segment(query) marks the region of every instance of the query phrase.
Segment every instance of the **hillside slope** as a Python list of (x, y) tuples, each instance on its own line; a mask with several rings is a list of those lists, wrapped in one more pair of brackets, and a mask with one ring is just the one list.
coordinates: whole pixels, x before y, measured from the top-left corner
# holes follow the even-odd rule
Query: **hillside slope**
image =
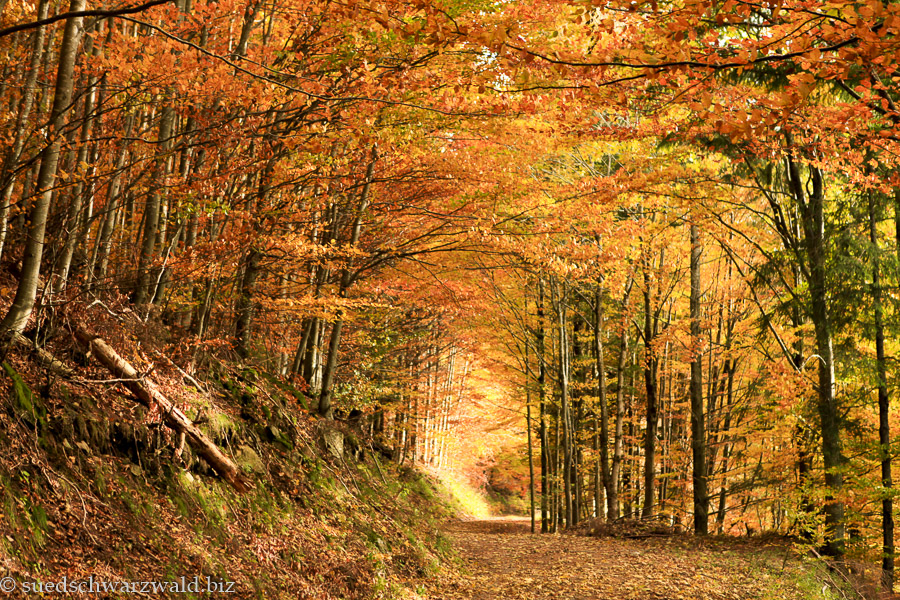
[(108, 586), (100, 597), (126, 597), (121, 582), (155, 583), (152, 598), (210, 598), (224, 584), (242, 598), (416, 598), (416, 587), (447, 558), (447, 546), (436, 529), (437, 520), (448, 514), (432, 483), (416, 472), (397, 467), (376, 452), (358, 425), (342, 421), (327, 422), (311, 417), (302, 394), (285, 382), (254, 369), (209, 358), (196, 378), (186, 373), (193, 349), (167, 345), (165, 328), (124, 314), (119, 321), (96, 309), (88, 321), (127, 360), (150, 379), (241, 469), (254, 488), (240, 495), (185, 446), (179, 454), (179, 437), (160, 423), (163, 416), (138, 404), (129, 392), (59, 328), (47, 348), (75, 373), (62, 378), (41, 364), (20, 344), (4, 360), (0, 374), (0, 570), (17, 581), (12, 597), (24, 596), (24, 584), (92, 581)]

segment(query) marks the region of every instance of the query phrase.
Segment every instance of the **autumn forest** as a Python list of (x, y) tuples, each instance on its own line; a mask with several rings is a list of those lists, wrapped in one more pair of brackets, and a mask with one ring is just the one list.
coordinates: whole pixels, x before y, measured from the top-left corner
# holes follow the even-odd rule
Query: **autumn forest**
[[(0, 455), (0, 575), (50, 579), (105, 558), (107, 579), (208, 572), (235, 579), (246, 598), (556, 598), (533, 589), (494, 596), (445, 583), (451, 549), (429, 546), (431, 524), (476, 567), (491, 534), (557, 555), (567, 533), (644, 545), (663, 539), (771, 540), (793, 558), (828, 565), (820, 598), (893, 598), (895, 557), (893, 455), (898, 449), (900, 364), (900, 4), (886, 0), (410, 0), (33, 0), (0, 0)], [(436, 509), (447, 481), (520, 515), (470, 531)], [(583, 597), (732, 598), (721, 590), (605, 597), (585, 578)], [(779, 597), (732, 582), (738, 597)], [(49, 551), (84, 546), (84, 557)]]

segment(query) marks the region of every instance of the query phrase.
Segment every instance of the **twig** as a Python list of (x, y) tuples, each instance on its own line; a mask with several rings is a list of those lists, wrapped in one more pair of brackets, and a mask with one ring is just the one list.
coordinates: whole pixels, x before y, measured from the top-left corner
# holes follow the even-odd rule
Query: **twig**
[[(89, 530), (87, 525), (86, 518), (87, 514), (86, 505), (84, 498), (80, 490), (75, 484), (65, 477), (58, 473), (48, 466), (41, 465), (42, 471), (45, 469), (58, 477), (70, 485), (77, 493), (81, 502), (83, 511), (82, 521), (82, 525), (85, 532), (91, 540), (94, 545), (98, 543)], [(44, 473), (45, 477), (50, 481), (50, 478)]]
[(119, 383), (141, 381), (144, 379), (142, 378), (119, 378), (113, 379), (91, 380), (77, 378), (72, 381), (78, 383), (84, 384), (93, 383)]
[(384, 474), (380, 466), (380, 463), (377, 457), (372, 443), (370, 441), (370, 450), (371, 448), (373, 453), (372, 457), (375, 464), (379, 473), (381, 479), (384, 485), (387, 486), (387, 482)]
[(350, 467), (347, 462), (341, 454), (340, 458), (345, 468), (350, 475), (351, 480), (359, 495), (363, 495), (356, 481), (356, 479)]
[(181, 368), (173, 361), (168, 357), (156, 350), (156, 354), (164, 359), (178, 371), (182, 376), (186, 380), (200, 391), (208, 396), (210, 395), (209, 391), (205, 389), (203, 385), (201, 385), (199, 381)]
[[(832, 590), (836, 591), (840, 594), (842, 598), (847, 599), (848, 597), (831, 575), (831, 573), (835, 572), (839, 573), (844, 582), (848, 584), (850, 588), (861, 600), (865, 600), (865, 596), (857, 590), (853, 583), (846, 574), (842, 571), (843, 563), (839, 563), (832, 568), (827, 559), (818, 552), (814, 547), (809, 550), (829, 568), (825, 572), (825, 576), (831, 585)], [(838, 563), (837, 560), (832, 562)]]
[(359, 501), (359, 498), (351, 492), (346, 484), (337, 472), (328, 465), (327, 461), (322, 460), (322, 463), (330, 472), (334, 474), (337, 479), (342, 485), (347, 493), (349, 495), (355, 499)]
[(109, 314), (119, 320), (123, 319), (120, 315), (114, 312), (104, 303), (100, 299), (96, 299), (87, 306), (88, 309), (96, 305), (98, 305), (105, 309)]

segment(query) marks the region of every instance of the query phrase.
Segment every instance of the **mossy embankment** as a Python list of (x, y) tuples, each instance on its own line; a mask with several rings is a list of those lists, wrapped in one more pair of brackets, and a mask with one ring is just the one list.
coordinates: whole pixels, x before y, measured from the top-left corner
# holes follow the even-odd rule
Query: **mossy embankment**
[[(77, 371), (77, 380), (61, 378), (43, 370), (22, 351), (8, 354), (0, 374), (0, 571), (21, 583), (89, 580), (113, 582), (180, 581), (181, 577), (234, 583), (235, 598), (417, 598), (425, 580), (435, 577), (450, 560), (449, 548), (437, 525), (454, 511), (432, 478), (395, 465), (375, 449), (357, 423), (323, 421), (311, 415), (300, 391), (283, 380), (251, 368), (213, 360), (194, 376), (194, 386), (175, 365), (183, 356), (161, 344), (151, 349), (134, 336), (109, 339), (142, 372), (152, 369), (152, 378), (241, 468), (253, 485), (252, 491), (239, 495), (185, 447), (179, 456), (177, 435), (161, 424), (160, 416), (134, 402), (129, 393), (66, 341), (51, 349)], [(167, 592), (153, 597), (212, 597), (216, 594)], [(343, 440), (343, 453), (326, 440)]]

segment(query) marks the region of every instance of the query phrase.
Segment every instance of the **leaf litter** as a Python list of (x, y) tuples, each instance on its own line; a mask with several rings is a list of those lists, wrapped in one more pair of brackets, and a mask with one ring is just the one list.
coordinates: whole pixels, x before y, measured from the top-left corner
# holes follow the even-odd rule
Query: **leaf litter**
[(802, 583), (809, 574), (801, 559), (783, 545), (754, 545), (738, 542), (731, 546), (719, 538), (713, 543), (698, 543), (698, 539), (685, 535), (637, 537), (597, 537), (567, 534), (531, 534), (528, 519), (495, 518), (484, 520), (453, 521), (445, 524), (443, 529), (456, 548), (462, 563), (460, 573), (433, 583), (427, 597), (434, 600), (747, 600), (791, 600), (815, 597)]

